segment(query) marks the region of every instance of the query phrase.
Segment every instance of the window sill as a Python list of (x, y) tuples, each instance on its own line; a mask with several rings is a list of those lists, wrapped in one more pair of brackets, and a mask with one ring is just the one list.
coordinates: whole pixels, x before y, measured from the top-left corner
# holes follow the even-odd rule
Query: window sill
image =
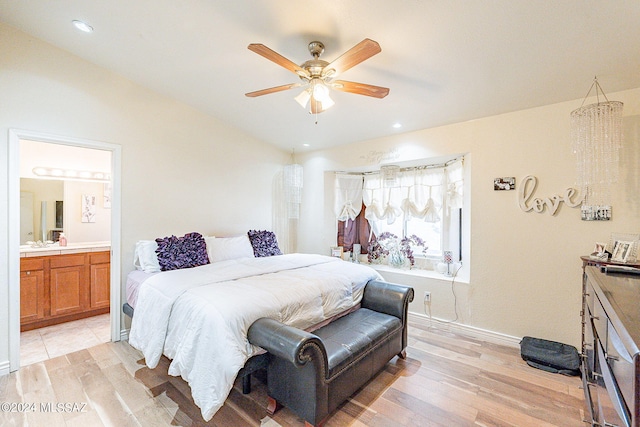
[[(436, 280), (440, 280), (449, 283), (454, 280), (454, 276), (446, 276), (446, 275), (432, 270), (414, 269), (409, 270), (407, 269), (401, 269), (392, 267), (388, 265), (376, 264), (366, 264), (368, 265), (377, 271), (384, 272), (388, 272), (396, 274), (418, 277), (422, 277)], [(468, 284), (469, 281), (461, 278), (460, 276), (456, 276), (455, 279), (456, 283), (464, 283)]]

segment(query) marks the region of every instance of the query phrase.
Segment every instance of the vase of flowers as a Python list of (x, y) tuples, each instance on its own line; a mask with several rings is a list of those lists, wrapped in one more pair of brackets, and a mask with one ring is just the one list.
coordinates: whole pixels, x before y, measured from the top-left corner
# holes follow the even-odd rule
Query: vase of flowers
[(415, 265), (415, 261), (412, 246), (418, 246), (423, 248), (422, 253), (426, 252), (427, 248), (424, 241), (416, 235), (412, 235), (401, 239), (395, 234), (388, 232), (384, 232), (370, 242), (368, 249), (368, 262), (375, 264), (379, 264), (385, 261), (390, 265), (397, 268), (402, 268), (407, 267), (411, 268)]

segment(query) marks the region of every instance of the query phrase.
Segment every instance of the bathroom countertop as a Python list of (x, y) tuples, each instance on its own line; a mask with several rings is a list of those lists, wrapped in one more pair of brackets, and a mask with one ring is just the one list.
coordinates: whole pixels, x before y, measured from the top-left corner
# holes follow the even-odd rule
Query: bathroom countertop
[(46, 247), (32, 247), (28, 245), (20, 245), (20, 257), (25, 257), (46, 256), (76, 253), (110, 251), (110, 242), (106, 242), (95, 242), (71, 243), (63, 247), (59, 246), (58, 243), (52, 244)]

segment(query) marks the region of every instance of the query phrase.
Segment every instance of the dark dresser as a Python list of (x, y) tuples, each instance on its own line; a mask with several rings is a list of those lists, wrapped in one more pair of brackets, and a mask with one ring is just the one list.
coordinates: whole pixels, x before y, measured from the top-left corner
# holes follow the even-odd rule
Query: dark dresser
[(582, 336), (582, 378), (588, 411), (593, 426), (617, 426), (640, 427), (640, 276), (623, 274), (606, 274), (601, 271), (600, 265), (589, 265), (585, 263), (583, 279)]

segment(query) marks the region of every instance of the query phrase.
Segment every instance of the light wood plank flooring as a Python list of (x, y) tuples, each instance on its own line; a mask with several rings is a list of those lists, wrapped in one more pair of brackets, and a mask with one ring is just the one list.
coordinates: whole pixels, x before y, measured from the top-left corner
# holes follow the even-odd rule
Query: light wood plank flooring
[[(583, 426), (584, 401), (579, 378), (552, 374), (529, 367), (520, 357), (519, 348), (500, 345), (449, 330), (448, 325), (428, 324), (426, 320), (412, 318), (410, 324), (408, 357), (405, 361), (395, 358), (377, 376), (347, 402), (326, 422), (325, 426), (560, 426)], [(24, 367), (19, 371), (0, 378), (0, 402), (25, 402), (33, 412), (21, 413), (0, 412), (0, 425), (5, 426), (182, 426), (255, 426), (274, 427), (300, 426), (304, 423), (285, 407), (270, 418), (266, 412), (267, 397), (265, 384), (258, 378), (253, 378), (253, 392), (242, 396), (240, 382), (236, 384), (225, 404), (209, 423), (205, 423), (190, 396), (189, 386), (181, 379), (167, 375), (169, 361), (163, 357), (158, 367), (152, 370), (146, 367), (140, 353), (125, 342), (103, 344)], [(68, 404), (56, 412), (51, 411), (57, 404)], [(47, 412), (47, 403), (53, 404)]]

